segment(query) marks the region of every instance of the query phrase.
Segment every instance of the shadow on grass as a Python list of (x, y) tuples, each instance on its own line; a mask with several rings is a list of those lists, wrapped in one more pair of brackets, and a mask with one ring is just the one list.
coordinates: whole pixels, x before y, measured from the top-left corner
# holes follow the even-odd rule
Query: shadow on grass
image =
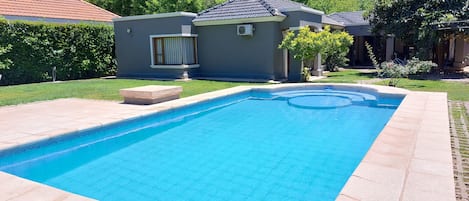
[(361, 76), (369, 78), (376, 78), (378, 76), (377, 73), (378, 72), (361, 72), (360, 71), (359, 76)]
[(426, 88), (427, 86), (420, 84), (408, 84), (406, 85), (405, 86), (405, 87), (410, 88)]
[(327, 77), (334, 78), (348, 77), (352, 76), (359, 77), (369, 78), (373, 78), (377, 77), (377, 72), (343, 72), (345, 73), (339, 72), (335, 72), (327, 75), (329, 76)]
[(431, 80), (436, 81), (444, 79), (455, 79), (453, 80), (468, 79), (469, 77), (469, 73), (463, 71), (447, 72), (434, 71), (434, 72), (418, 75), (411, 75), (410, 74), (409, 79), (416, 80)]

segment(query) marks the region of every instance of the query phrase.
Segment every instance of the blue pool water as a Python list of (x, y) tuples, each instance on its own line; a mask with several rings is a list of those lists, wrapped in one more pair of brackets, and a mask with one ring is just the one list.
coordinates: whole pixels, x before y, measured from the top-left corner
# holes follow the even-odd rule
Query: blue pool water
[(402, 97), (381, 98), (378, 94), (317, 88), (308, 90), (296, 90), (272, 92), (250, 91), (166, 112), (69, 135), (59, 139), (15, 150), (8, 150), (0, 153), (0, 170), (78, 194), (101, 200), (152, 200), (192, 200), (196, 201), (217, 200), (316, 200), (321, 201), (334, 200), (379, 133), (393, 114)]

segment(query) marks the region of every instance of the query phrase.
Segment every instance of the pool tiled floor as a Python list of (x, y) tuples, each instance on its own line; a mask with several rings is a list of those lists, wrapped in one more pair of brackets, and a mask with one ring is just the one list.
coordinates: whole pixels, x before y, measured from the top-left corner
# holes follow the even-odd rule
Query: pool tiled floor
[[(407, 93), (406, 98), (378, 137), (361, 163), (350, 178), (340, 194), (337, 200), (446, 200), (450, 201), (455, 199), (449, 128), (448, 111), (446, 93), (410, 92), (396, 88), (370, 85), (350, 85), (354, 87), (369, 87), (385, 93)], [(153, 105), (130, 105), (117, 102), (77, 99), (63, 99), (33, 103), (15, 106), (0, 107), (0, 151), (5, 149), (51, 138), (70, 132), (77, 131), (147, 114), (250, 89), (250, 87), (237, 87), (208, 93)], [(89, 200), (86, 198), (0, 172), (0, 200), (53, 200)], [(284, 84), (263, 86), (255, 88), (272, 88), (288, 86), (302, 86), (306, 84)]]
[(343, 189), (338, 200), (421, 200), (429, 201), (433, 200), (437, 201), (442, 200), (448, 201), (455, 200), (455, 193), (452, 164), (448, 111), (446, 93), (409, 92), (407, 96), (390, 121), (380, 134), (361, 163), (357, 168)]

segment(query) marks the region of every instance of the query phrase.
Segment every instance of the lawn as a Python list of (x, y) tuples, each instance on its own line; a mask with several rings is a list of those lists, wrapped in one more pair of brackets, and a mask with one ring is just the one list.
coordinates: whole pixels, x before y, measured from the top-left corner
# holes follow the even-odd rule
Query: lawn
[[(469, 83), (441, 81), (433, 80), (417, 80), (403, 79), (398, 83), (398, 87), (407, 89), (415, 91), (419, 91), (442, 92), (447, 92), (449, 100), (465, 101), (469, 101)], [(383, 84), (382, 82), (378, 84)]]
[[(452, 82), (436, 80), (427, 80), (405, 79), (401, 79), (398, 84), (398, 87), (416, 91), (444, 92), (448, 92), (448, 98), (451, 100), (465, 101), (469, 101), (469, 83), (457, 82)], [(316, 81), (319, 82), (324, 82), (328, 83), (331, 82), (352, 83), (356, 83), (362, 80), (368, 80), (375, 77), (375, 73), (363, 73), (356, 70), (344, 70), (339, 72), (332, 72), (328, 74), (328, 78), (321, 80)], [(375, 83), (376, 84), (383, 85), (387, 84), (383, 81)]]
[[(255, 83), (231, 82), (209, 81), (204, 80), (180, 81), (131, 80), (130, 79), (91, 79), (87, 80), (83, 80), (29, 84), (0, 87), (0, 106), (12, 105), (37, 101), (71, 97), (93, 99), (116, 100), (123, 100), (118, 93), (119, 89), (147, 85), (177, 85), (183, 87), (182, 97), (184, 97), (216, 90), (242, 85), (251, 85)], [(401, 79), (397, 87), (405, 88), (410, 90), (440, 92), (448, 92), (448, 96), (450, 100), (469, 101), (469, 84), (460, 82), (452, 82), (428, 80), (419, 80)], [(365, 73), (354, 70), (344, 70), (340, 72), (333, 72), (328, 74), (328, 78), (316, 81), (316, 82), (335, 83), (356, 83), (362, 80), (369, 80), (375, 77), (375, 73)], [(382, 81), (375, 84), (385, 85), (386, 84)]]
[(209, 81), (203, 80), (181, 81), (166, 81), (144, 80), (118, 79), (91, 79), (87, 80), (80, 80), (59, 82), (51, 83), (53, 82), (6, 86), (0, 87), (0, 106), (8, 105), (12, 105), (44, 100), (49, 100), (61, 98), (71, 98), (69, 97), (92, 99), (117, 100), (123, 100), (119, 94), (119, 89), (147, 85), (175, 85), (183, 87), (182, 97), (184, 97), (216, 90), (242, 85), (252, 84), (254, 83), (230, 82)]
[(326, 83), (356, 83), (360, 81), (361, 80), (369, 80), (375, 77), (375, 73), (371, 72), (370, 73), (366, 73), (355, 70), (350, 70), (346, 69), (348, 70), (342, 70), (338, 72), (333, 72), (327, 73), (327, 78), (325, 79), (318, 80), (315, 82)]

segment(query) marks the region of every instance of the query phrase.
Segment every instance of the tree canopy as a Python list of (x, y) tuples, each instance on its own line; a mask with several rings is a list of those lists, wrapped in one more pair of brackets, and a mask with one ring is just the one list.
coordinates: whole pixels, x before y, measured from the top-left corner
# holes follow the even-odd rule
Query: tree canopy
[[(226, 1), (224, 0), (86, 0), (89, 2), (122, 16), (149, 14), (168, 12), (184, 11), (195, 12), (199, 12), (203, 10)], [(373, 5), (371, 0), (294, 0), (305, 4), (312, 8), (323, 11), (327, 14), (335, 12), (353, 11), (369, 9)]]
[(295, 0), (306, 5), (312, 8), (323, 11), (327, 14), (339, 12), (354, 11), (365, 10), (370, 9), (373, 4), (373, 0)]
[[(415, 0), (411, 1), (405, 0), (375, 0), (373, 7), (368, 14), (370, 21), (374, 28), (374, 33), (385, 34), (391, 34), (411, 45), (416, 45), (418, 52), (417, 56), (423, 59), (428, 59), (430, 51), (434, 44), (445, 37), (446, 32), (437, 31), (436, 24), (443, 22), (462, 20), (469, 20), (468, 0), (453, 0), (449, 1), (443, 0)], [(453, 33), (459, 31), (455, 30)]]
[(127, 16), (136, 15), (151, 14), (169, 12), (183, 11), (192, 12), (199, 12), (214, 5), (224, 2), (224, 0), (87, 0), (87, 1), (103, 8), (117, 14), (121, 16)]
[(336, 71), (338, 66), (343, 66), (347, 60), (346, 57), (350, 47), (353, 43), (353, 37), (347, 33), (342, 31), (337, 31), (331, 32), (330, 26), (326, 26), (323, 31), (317, 32), (311, 31), (309, 27), (301, 27), (296, 35), (293, 31), (289, 31), (279, 46), (279, 48), (284, 48), (292, 51), (294, 58), (305, 62), (314, 58), (318, 54), (324, 55), (326, 66), (328, 70)]

